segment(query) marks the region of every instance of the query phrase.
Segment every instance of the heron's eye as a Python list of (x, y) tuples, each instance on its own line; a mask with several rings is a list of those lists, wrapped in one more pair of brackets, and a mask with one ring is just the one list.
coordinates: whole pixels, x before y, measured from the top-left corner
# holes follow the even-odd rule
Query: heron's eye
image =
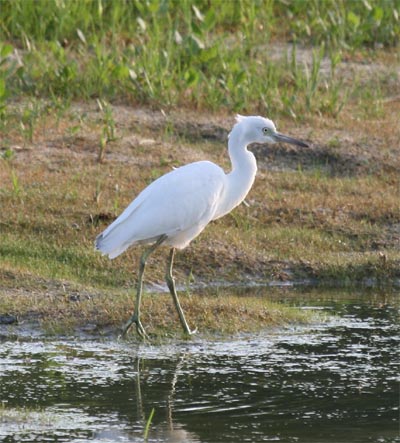
[(270, 133), (270, 129), (267, 127), (265, 127), (261, 130), (264, 132), (262, 133), (266, 135)]

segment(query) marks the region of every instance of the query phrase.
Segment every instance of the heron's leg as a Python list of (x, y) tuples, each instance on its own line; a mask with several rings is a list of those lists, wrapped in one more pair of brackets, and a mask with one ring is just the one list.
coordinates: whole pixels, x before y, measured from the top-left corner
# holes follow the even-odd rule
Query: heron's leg
[(190, 335), (196, 332), (197, 330), (191, 331), (186, 320), (176, 292), (175, 284), (174, 279), (172, 275), (173, 262), (175, 250), (174, 248), (171, 248), (168, 261), (167, 260), (166, 277), (166, 281), (170, 292), (173, 298), (174, 303), (180, 319), (183, 329), (186, 334)]
[(122, 330), (122, 336), (125, 336), (128, 331), (134, 322), (136, 324), (136, 329), (138, 334), (143, 338), (148, 338), (146, 333), (140, 320), (140, 310), (141, 300), (143, 288), (143, 276), (147, 260), (149, 256), (158, 246), (162, 244), (167, 237), (166, 235), (162, 235), (155, 243), (145, 250), (140, 259), (140, 263), (139, 270), (137, 287), (135, 308), (133, 315), (129, 319), (124, 326)]

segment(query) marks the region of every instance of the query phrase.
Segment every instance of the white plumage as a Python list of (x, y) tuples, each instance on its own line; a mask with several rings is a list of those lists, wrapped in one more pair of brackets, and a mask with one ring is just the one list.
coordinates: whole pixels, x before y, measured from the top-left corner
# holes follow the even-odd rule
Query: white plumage
[(96, 247), (111, 258), (118, 256), (130, 246), (136, 243), (151, 243), (164, 233), (167, 237), (165, 243), (179, 249), (186, 247), (191, 240), (214, 218), (221, 196), (224, 192), (226, 177), (222, 169), (213, 163), (206, 161), (201, 161), (175, 169), (159, 178), (142, 191), (116, 220), (97, 238)]
[(233, 169), (227, 174), (217, 165), (208, 161), (195, 162), (173, 170), (154, 181), (139, 194), (115, 221), (96, 238), (96, 248), (111, 258), (115, 258), (132, 245), (151, 243), (155, 244), (142, 256), (142, 266), (139, 276), (138, 292), (135, 313), (125, 327), (124, 332), (135, 322), (140, 335), (146, 336), (139, 318), (139, 313), (142, 279), (146, 257), (160, 244), (166, 244), (172, 247), (169, 264), (170, 270), (167, 281), (185, 331), (191, 333), (179, 305), (171, 273), (174, 248), (183, 249), (212, 221), (226, 214), (243, 201), (253, 184), (257, 169), (255, 156), (246, 148), (250, 143), (273, 143), (281, 141), (307, 147), (305, 143), (278, 133), (272, 120), (257, 116), (245, 117), (237, 115), (237, 122), (229, 135), (228, 149)]

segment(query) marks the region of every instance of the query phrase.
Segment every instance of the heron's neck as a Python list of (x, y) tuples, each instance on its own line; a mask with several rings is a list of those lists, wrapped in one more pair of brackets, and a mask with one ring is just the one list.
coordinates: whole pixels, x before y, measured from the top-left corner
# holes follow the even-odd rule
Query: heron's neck
[(235, 131), (236, 126), (231, 133), (228, 142), (228, 150), (232, 166), (232, 170), (229, 175), (233, 174), (235, 177), (240, 176), (240, 177), (244, 176), (252, 178), (251, 184), (253, 183), (255, 175), (257, 171), (257, 167), (256, 160), (252, 152), (247, 150), (247, 144), (244, 142), (243, 137), (239, 131)]
[(251, 152), (247, 150), (247, 146), (239, 132), (241, 131), (235, 131), (235, 127), (230, 135), (228, 143), (228, 150), (232, 166), (232, 171), (226, 175), (226, 188), (224, 197), (218, 212), (218, 217), (226, 214), (243, 201), (253, 184), (257, 170), (257, 166), (255, 157)]

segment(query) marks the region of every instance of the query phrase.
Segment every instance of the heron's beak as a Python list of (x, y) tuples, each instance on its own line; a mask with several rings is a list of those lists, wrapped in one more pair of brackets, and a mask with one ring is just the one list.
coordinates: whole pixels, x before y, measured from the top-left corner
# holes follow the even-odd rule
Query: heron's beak
[(275, 132), (272, 136), (273, 139), (277, 142), (282, 142), (291, 144), (296, 145), (302, 147), (308, 147), (310, 146), (306, 143), (297, 139), (284, 135), (278, 132)]

